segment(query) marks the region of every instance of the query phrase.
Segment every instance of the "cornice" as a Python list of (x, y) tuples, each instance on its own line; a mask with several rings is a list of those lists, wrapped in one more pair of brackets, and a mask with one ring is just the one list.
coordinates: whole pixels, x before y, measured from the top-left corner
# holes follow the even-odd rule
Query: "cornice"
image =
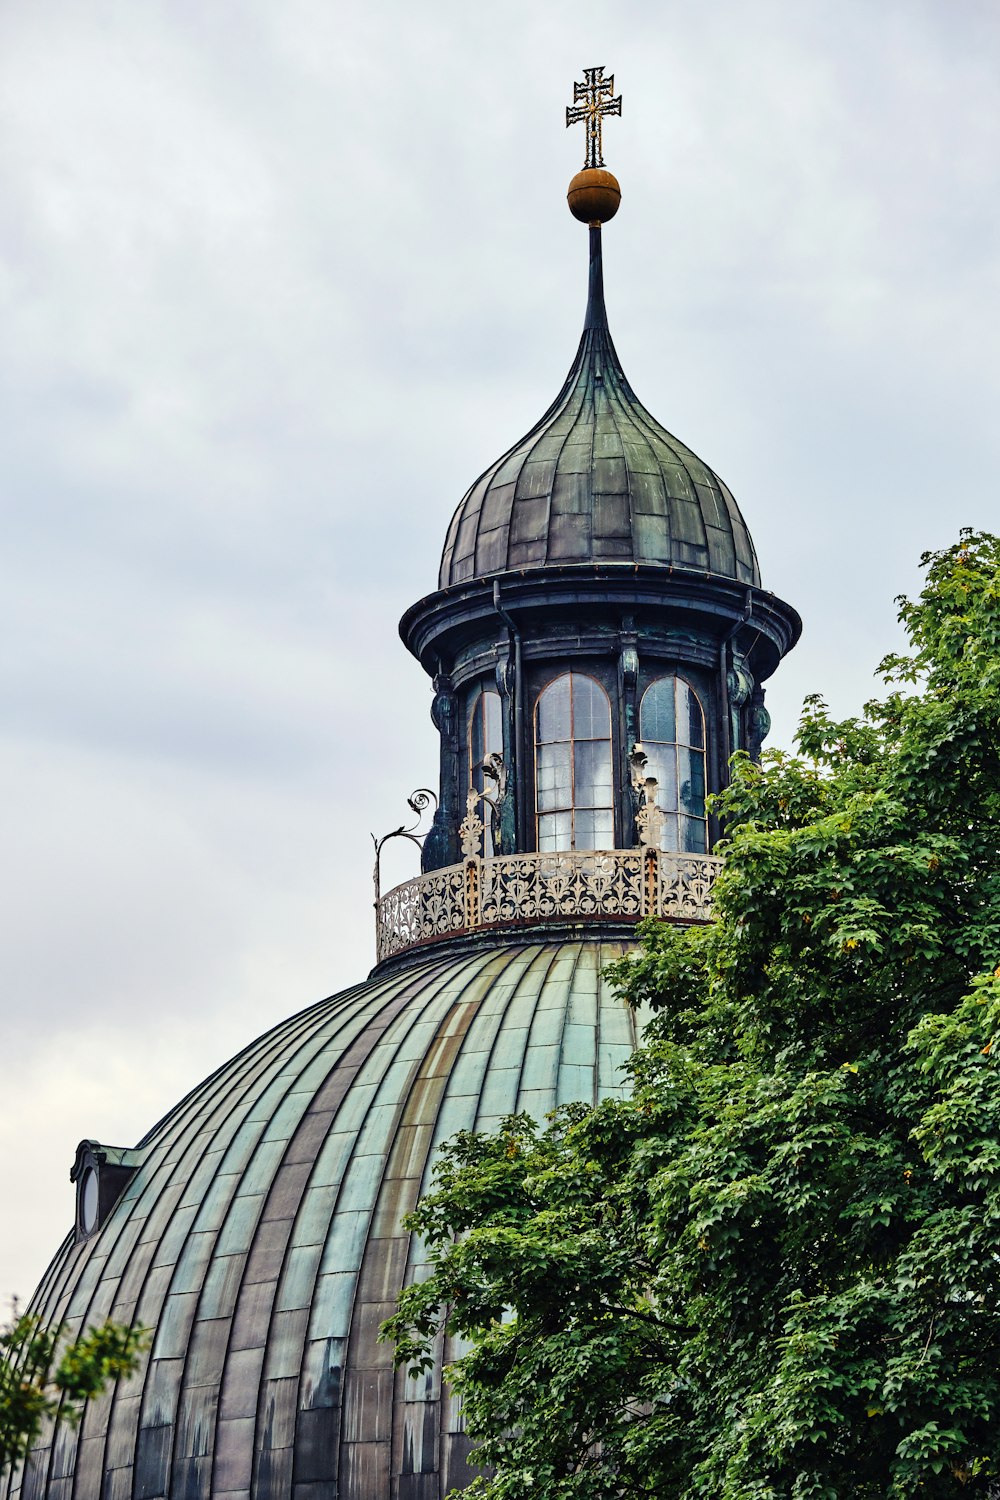
[(585, 617), (589, 625), (603, 612), (613, 621), (633, 615), (637, 630), (667, 624), (701, 632), (719, 641), (743, 624), (744, 649), (753, 649), (760, 681), (770, 676), (780, 660), (798, 641), (802, 626), (797, 611), (769, 591), (698, 570), (642, 564), (588, 563), (560, 565), (499, 574), (438, 590), (413, 604), (403, 615), (399, 628), (402, 641), (429, 673), (465, 647), (494, 633), (506, 635), (507, 629), (497, 609), (513, 619), (526, 637), (546, 623)]

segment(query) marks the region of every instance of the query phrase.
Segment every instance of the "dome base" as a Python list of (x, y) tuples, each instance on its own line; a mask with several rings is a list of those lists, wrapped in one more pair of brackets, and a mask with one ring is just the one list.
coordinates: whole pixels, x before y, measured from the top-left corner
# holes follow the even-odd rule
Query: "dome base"
[(89, 1407), (82, 1425), (40, 1438), (24, 1469), (0, 1480), (0, 1495), (27, 1500), (113, 1495), (118, 1500), (158, 1496), (179, 1500), (380, 1500), (395, 1493), (435, 1500), (470, 1484), (469, 1445), (439, 1371), (462, 1352), (450, 1339), (439, 1342), (435, 1374), (409, 1383), (377, 1335), (402, 1286), (421, 1273), (423, 1248), (400, 1224), (428, 1187), (439, 1144), (461, 1130), (492, 1130), (505, 1115), (524, 1111), (539, 1120), (558, 1105), (623, 1094), (641, 1022), (610, 989), (603, 971), (632, 946), (627, 941), (569, 940), (485, 943), (448, 953), (441, 948), (284, 1020), (191, 1092), (141, 1143), (142, 1161), (102, 1226), (86, 1241), (66, 1240), (30, 1306), (44, 1321), (76, 1327), (105, 1316), (154, 1328), (154, 1340), (135, 1376)]

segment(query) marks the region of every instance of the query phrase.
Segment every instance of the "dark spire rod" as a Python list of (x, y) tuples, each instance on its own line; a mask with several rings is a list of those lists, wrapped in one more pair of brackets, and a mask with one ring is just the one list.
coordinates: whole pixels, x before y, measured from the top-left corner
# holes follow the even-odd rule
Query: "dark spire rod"
[(604, 296), (601, 225), (591, 225), (589, 233), (590, 253), (588, 299), (584, 327), (585, 332), (592, 329), (608, 331), (608, 324)]

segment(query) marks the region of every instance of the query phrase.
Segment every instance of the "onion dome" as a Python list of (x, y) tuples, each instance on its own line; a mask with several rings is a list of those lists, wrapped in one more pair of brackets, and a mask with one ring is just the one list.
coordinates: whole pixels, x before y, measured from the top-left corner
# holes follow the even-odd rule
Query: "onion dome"
[(641, 404), (626, 378), (610, 335), (604, 301), (600, 224), (590, 228), (590, 284), (585, 324), (576, 357), (558, 397), (538, 423), (473, 483), (452, 518), (442, 556), (439, 585), (442, 589), (488, 575), (568, 564), (652, 564), (668, 568), (693, 570), (759, 587), (760, 577), (752, 540), (731, 492), (720, 478), (684, 444), (669, 433)]
[(538, 1120), (559, 1104), (624, 1092), (623, 1064), (635, 1045), (637, 1020), (600, 977), (625, 944), (586, 939), (491, 946), (461, 956), (448, 949), (335, 996), (277, 1025), (191, 1092), (129, 1155), (129, 1182), (96, 1232), (70, 1234), (46, 1274), (31, 1310), (74, 1333), (107, 1317), (152, 1328), (154, 1339), (137, 1374), (89, 1404), (79, 1429), (64, 1424), (37, 1445), (23, 1470), (0, 1482), (0, 1494), (22, 1500), (154, 1500), (234, 1500), (388, 1500), (436, 1500), (473, 1479), (459, 1408), (436, 1371), (409, 1381), (393, 1368), (392, 1349), (376, 1337), (402, 1286), (420, 1274), (422, 1247), (399, 1223), (428, 1186), (438, 1144), (461, 1129), (493, 1129), (505, 1114), (526, 1110)]

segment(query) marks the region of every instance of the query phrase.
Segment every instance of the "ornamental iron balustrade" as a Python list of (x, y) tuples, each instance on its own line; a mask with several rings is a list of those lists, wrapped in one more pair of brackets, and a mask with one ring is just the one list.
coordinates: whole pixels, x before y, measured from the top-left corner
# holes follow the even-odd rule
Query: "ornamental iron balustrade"
[(527, 853), (485, 859), (470, 853), (461, 864), (430, 872), (395, 887), (376, 902), (377, 956), (379, 962), (420, 943), (475, 930), (574, 918), (586, 920), (619, 919), (634, 921), (647, 915), (695, 923), (711, 919), (711, 888), (724, 861), (711, 855), (665, 852), (648, 845), (637, 849)]

